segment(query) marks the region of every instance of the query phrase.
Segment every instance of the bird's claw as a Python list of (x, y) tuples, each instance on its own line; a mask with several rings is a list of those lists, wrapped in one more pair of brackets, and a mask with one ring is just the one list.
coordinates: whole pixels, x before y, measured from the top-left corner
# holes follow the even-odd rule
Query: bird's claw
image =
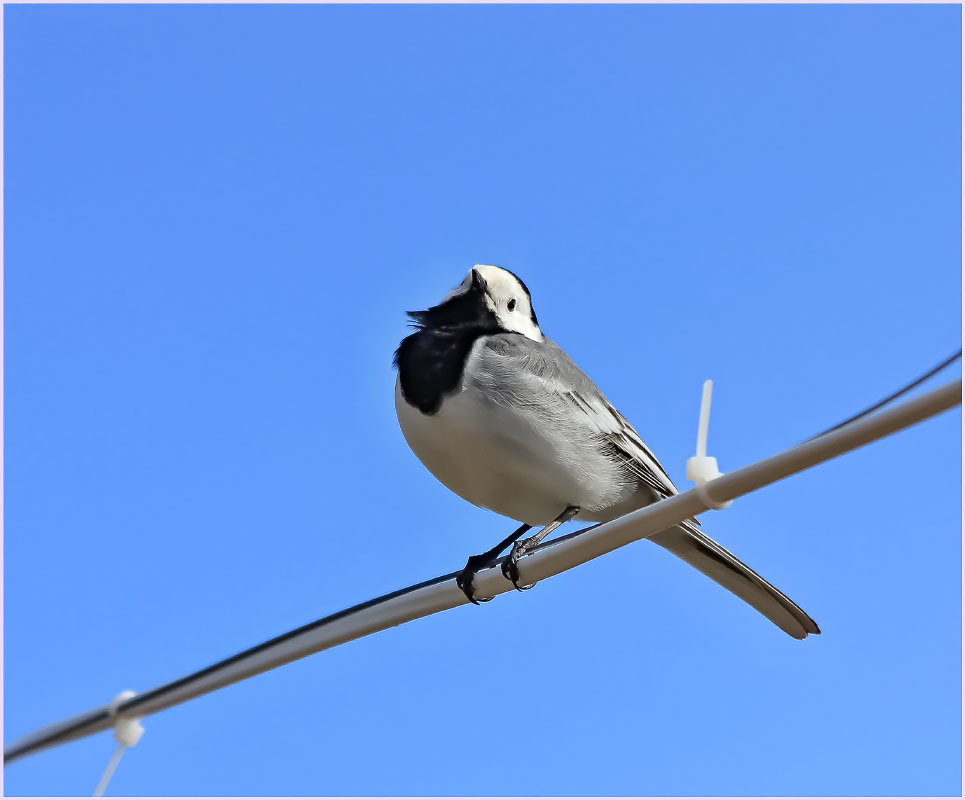
[(485, 566), (488, 566), (488, 559), (478, 556), (473, 556), (468, 559), (466, 566), (463, 569), (456, 577), (456, 582), (458, 587), (465, 595), (470, 602), (476, 605), (492, 600), (492, 597), (484, 598), (476, 598), (473, 580), (477, 571)]
[(513, 547), (509, 555), (504, 562), (501, 568), (502, 573), (506, 579), (512, 582), (517, 591), (523, 591), (531, 589), (536, 585), (535, 582), (528, 585), (520, 586), (518, 581), (520, 577), (518, 566), (518, 560), (528, 552), (527, 541), (514, 543)]
[(476, 605), (480, 605), (474, 596), (474, 589), (472, 581), (474, 573), (464, 568), (456, 577), (456, 582), (458, 587), (465, 595), (470, 602)]

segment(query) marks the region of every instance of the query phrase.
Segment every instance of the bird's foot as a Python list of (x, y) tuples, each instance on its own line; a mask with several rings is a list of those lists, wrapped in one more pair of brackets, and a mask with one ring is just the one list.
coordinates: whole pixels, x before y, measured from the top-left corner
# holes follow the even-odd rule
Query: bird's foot
[(528, 585), (520, 586), (519, 581), (520, 575), (518, 567), (518, 562), (520, 558), (532, 551), (539, 542), (539, 538), (535, 537), (515, 542), (509, 555), (504, 562), (501, 569), (502, 573), (506, 579), (512, 582), (515, 588), (519, 591), (524, 591), (532, 588), (536, 585), (535, 582)]
[(463, 592), (471, 603), (478, 605), (483, 602), (488, 602), (493, 599), (492, 597), (484, 598), (476, 598), (473, 583), (473, 579), (477, 571), (493, 564), (493, 557), (489, 552), (484, 554), (471, 556), (462, 571), (457, 575), (456, 580), (458, 586)]

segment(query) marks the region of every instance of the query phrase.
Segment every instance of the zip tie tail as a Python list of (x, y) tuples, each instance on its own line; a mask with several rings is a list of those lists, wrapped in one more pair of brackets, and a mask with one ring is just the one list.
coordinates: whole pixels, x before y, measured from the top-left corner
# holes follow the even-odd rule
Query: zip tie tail
[(687, 460), (686, 473), (687, 479), (695, 482), (695, 488), (698, 496), (705, 506), (711, 509), (720, 510), (729, 507), (733, 501), (718, 502), (709, 496), (706, 484), (721, 476), (716, 457), (706, 455), (713, 382), (707, 379), (703, 384), (696, 450), (696, 454)]

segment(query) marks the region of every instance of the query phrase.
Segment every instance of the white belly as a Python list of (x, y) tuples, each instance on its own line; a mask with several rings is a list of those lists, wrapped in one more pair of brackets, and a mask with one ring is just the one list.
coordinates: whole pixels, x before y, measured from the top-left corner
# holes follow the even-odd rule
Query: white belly
[(548, 440), (534, 433), (525, 420), (506, 409), (486, 403), (473, 390), (464, 390), (446, 399), (437, 413), (427, 416), (405, 402), (397, 380), (395, 396), (397, 414), (404, 437), (412, 450), (433, 475), (452, 491), (473, 504), (531, 525), (543, 525), (553, 520), (571, 504), (585, 509), (577, 518), (596, 521), (613, 518), (612, 505), (624, 505), (632, 491), (624, 487), (617, 496), (603, 498), (599, 487), (571, 467), (575, 459), (556, 450)]

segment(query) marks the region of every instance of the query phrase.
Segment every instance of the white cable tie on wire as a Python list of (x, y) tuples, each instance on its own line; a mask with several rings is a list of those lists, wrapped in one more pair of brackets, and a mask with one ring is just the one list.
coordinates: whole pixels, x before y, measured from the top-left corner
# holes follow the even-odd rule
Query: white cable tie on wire
[[(140, 723), (140, 718), (134, 718), (120, 717), (114, 724), (114, 737), (118, 744), (94, 792), (93, 797), (102, 797), (113, 775), (126, 748), (136, 746), (144, 732), (144, 728)], [(136, 692), (125, 690), (115, 697), (108, 707), (108, 713), (111, 718), (115, 717), (120, 704), (136, 696)]]
[(696, 455), (688, 459), (686, 467), (686, 478), (695, 482), (695, 489), (700, 500), (710, 509), (719, 510), (729, 507), (733, 501), (728, 501), (721, 503), (712, 499), (707, 491), (706, 484), (722, 475), (719, 469), (717, 459), (706, 454), (713, 380), (706, 380), (703, 385), (696, 451)]

